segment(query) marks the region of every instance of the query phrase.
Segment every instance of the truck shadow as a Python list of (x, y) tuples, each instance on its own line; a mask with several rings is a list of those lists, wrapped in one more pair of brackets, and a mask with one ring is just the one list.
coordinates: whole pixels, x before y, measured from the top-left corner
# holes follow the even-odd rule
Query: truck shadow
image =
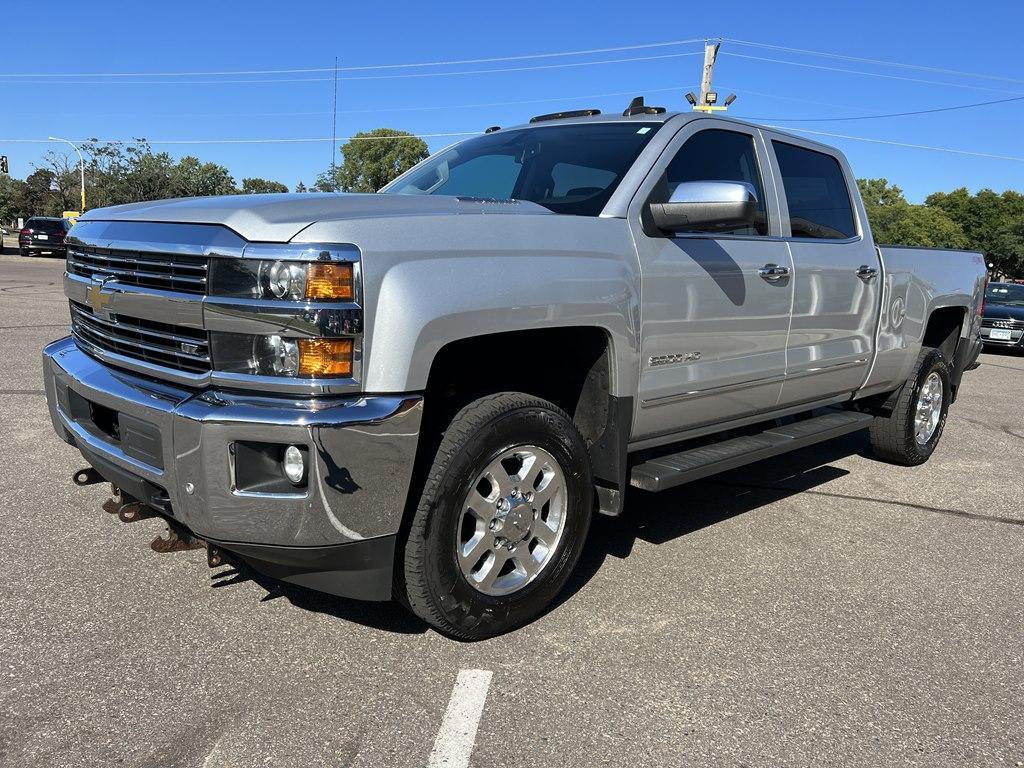
[[(866, 432), (861, 432), (784, 455), (658, 494), (629, 491), (623, 515), (617, 518), (595, 516), (581, 560), (565, 588), (546, 613), (553, 611), (579, 591), (596, 575), (607, 557), (628, 558), (637, 539), (656, 544), (661, 544), (821, 485), (849, 473), (830, 465), (838, 459), (869, 452)], [(258, 573), (243, 563), (234, 563), (212, 575), (212, 587), (219, 589), (251, 580), (267, 592), (261, 603), (283, 598), (296, 607), (376, 629), (402, 634), (417, 634), (427, 632), (428, 626), (396, 602), (365, 602), (332, 596), (281, 582)]]
[(867, 431), (863, 431), (753, 464), (656, 494), (630, 489), (627, 493), (623, 514), (618, 518), (595, 516), (585, 549), (570, 581), (550, 609), (554, 610), (586, 585), (599, 570), (607, 557), (628, 558), (637, 539), (654, 544), (661, 544), (811, 489), (849, 473), (830, 464), (851, 455), (870, 455)]

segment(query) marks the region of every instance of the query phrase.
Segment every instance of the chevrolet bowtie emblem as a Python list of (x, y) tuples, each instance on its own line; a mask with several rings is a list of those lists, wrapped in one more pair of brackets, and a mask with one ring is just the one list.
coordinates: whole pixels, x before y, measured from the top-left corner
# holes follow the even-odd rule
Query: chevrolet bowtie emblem
[(108, 314), (106, 307), (111, 301), (113, 294), (112, 292), (104, 292), (103, 290), (108, 280), (103, 281), (89, 286), (87, 297), (88, 302), (94, 313), (105, 315)]

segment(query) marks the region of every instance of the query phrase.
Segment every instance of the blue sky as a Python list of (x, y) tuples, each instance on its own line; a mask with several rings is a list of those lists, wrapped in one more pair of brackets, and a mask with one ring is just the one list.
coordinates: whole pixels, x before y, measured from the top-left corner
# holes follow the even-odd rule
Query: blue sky
[[(788, 122), (803, 118), (838, 118), (917, 110), (1024, 96), (1024, 59), (1021, 55), (1024, 1), (981, 2), (840, 2), (706, 3), (652, 0), (642, 3), (561, 1), (369, 3), (327, 2), (109, 2), (40, 4), (6, 1), (6, 30), (0, 48), (0, 74), (137, 73), (331, 68), (336, 55), (345, 67), (487, 58), (642, 45), (710, 36), (989, 75), (986, 79), (724, 43), (715, 78), (718, 90), (740, 94), (731, 115), (830, 133), (1024, 158), (1024, 101), (922, 116), (834, 122)], [(51, 146), (7, 141), (58, 136), (165, 140), (330, 138), (333, 88), (329, 71), (288, 74), (117, 78), (0, 77), (0, 153), (10, 156), (12, 174), (23, 178)], [(593, 54), (450, 66), (342, 71), (338, 92), (337, 135), (386, 126), (426, 134), (477, 131), (491, 125), (512, 125), (539, 113), (586, 106), (621, 112), (634, 92), (671, 109), (685, 106), (682, 94), (698, 85), (701, 61), (700, 42)], [(961, 186), (1024, 189), (1024, 162), (815, 136), (846, 151), (859, 176), (888, 177), (918, 202), (930, 191)], [(280, 144), (155, 144), (154, 148), (223, 163), (239, 181), (248, 175), (309, 184), (331, 161), (330, 142)], [(455, 139), (441, 136), (427, 140), (433, 151)], [(453, 75), (436, 73), (495, 69), (512, 71)], [(838, 69), (889, 75), (885, 78), (833, 70)]]

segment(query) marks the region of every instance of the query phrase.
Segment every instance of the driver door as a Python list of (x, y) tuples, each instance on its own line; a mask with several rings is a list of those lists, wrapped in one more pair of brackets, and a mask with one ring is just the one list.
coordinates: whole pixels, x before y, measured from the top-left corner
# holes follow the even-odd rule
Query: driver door
[[(781, 222), (767, 148), (758, 130), (710, 119), (698, 119), (686, 124), (668, 146), (631, 203), (629, 218), (639, 256), (641, 279), (641, 352), (638, 405), (633, 426), (633, 440), (643, 440), (774, 409), (778, 404), (786, 369), (786, 350), (793, 293), (791, 256), (785, 242), (777, 238)], [(697, 181), (734, 181), (752, 186), (758, 199), (758, 215), (754, 225), (726, 232), (692, 230), (669, 233), (656, 230), (646, 209), (649, 202), (667, 202), (677, 184)]]

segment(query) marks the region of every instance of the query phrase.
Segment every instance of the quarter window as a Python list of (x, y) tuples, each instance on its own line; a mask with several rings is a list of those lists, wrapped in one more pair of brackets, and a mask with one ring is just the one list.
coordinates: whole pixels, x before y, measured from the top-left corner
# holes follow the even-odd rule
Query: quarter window
[[(664, 180), (652, 198), (652, 202), (663, 202), (668, 200), (677, 186), (682, 182), (705, 181), (729, 181), (746, 183), (753, 187), (758, 201), (758, 215), (754, 226), (733, 230), (730, 234), (768, 235), (768, 228), (764, 193), (752, 137), (748, 134), (716, 129), (707, 129), (699, 132), (690, 137), (679, 150), (667, 167)], [(687, 231), (695, 232), (706, 231), (696, 228)], [(716, 234), (724, 234), (719, 229)]]
[(838, 162), (834, 156), (774, 140), (773, 145), (779, 166), (789, 211), (792, 236), (825, 239), (844, 239), (856, 236), (856, 227), (850, 198), (844, 175)]

